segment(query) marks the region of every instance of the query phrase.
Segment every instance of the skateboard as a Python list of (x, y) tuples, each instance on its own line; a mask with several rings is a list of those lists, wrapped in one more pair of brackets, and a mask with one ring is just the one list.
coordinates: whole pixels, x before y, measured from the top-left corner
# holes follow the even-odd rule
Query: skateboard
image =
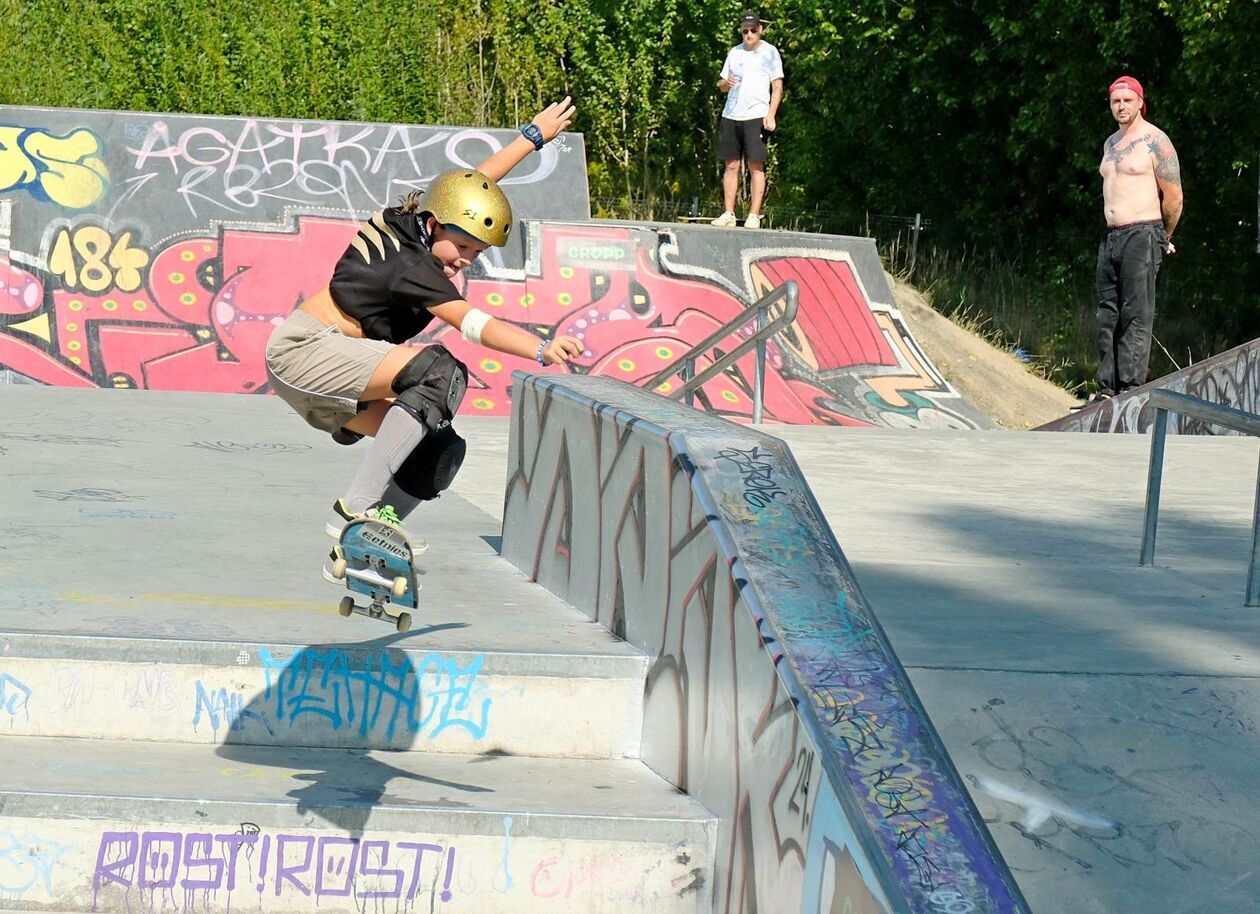
[(346, 524), (333, 551), (332, 577), (343, 581), (352, 594), (363, 594), (371, 602), (365, 607), (358, 605), (353, 595), (342, 596), (338, 609), (342, 617), (358, 613), (374, 619), (392, 621), (399, 632), (409, 631), (412, 621), (411, 613), (406, 611), (390, 612), (390, 608), (416, 609), (418, 585), (413, 565), (413, 548), (403, 533), (397, 527), (372, 519), (359, 519)]

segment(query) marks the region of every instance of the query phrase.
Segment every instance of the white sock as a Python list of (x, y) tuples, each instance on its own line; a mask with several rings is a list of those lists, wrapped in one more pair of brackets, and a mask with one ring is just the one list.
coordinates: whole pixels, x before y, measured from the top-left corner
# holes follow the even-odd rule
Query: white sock
[[(358, 514), (381, 502), (394, 474), (404, 461), (419, 444), (425, 433), (425, 425), (403, 406), (394, 405), (388, 410), (374, 439), (344, 497), (347, 508), (352, 512)], [(390, 501), (402, 516), (399, 504)]]

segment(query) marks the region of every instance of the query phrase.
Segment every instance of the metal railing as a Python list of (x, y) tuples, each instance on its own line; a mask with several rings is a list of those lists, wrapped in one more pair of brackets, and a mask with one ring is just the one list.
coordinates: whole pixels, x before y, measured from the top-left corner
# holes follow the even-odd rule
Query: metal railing
[[(1185, 394), (1164, 390), (1152, 390), (1147, 401), (1156, 409), (1152, 432), (1143, 538), (1139, 566), (1153, 565), (1168, 415), (1170, 411), (1254, 436), (1260, 437), (1260, 415), (1205, 401)], [(1245, 605), (1252, 607), (1260, 605), (1260, 574), (1257, 560), (1260, 556), (1260, 471), (1258, 471), (1256, 499), (1253, 508), (1253, 537), (1247, 584)]]
[[(752, 422), (762, 422), (766, 349), (766, 341), (795, 321), (798, 309), (799, 290), (796, 281), (788, 280), (769, 292), (641, 385), (652, 391), (677, 374), (685, 383), (665, 395), (673, 399), (682, 398), (687, 405), (693, 405), (694, 391), (756, 347)], [(734, 348), (718, 358), (697, 376), (695, 369), (697, 358), (712, 351), (715, 346), (755, 318), (758, 328)], [(784, 302), (783, 310), (773, 320), (769, 319), (770, 308), (780, 301)]]

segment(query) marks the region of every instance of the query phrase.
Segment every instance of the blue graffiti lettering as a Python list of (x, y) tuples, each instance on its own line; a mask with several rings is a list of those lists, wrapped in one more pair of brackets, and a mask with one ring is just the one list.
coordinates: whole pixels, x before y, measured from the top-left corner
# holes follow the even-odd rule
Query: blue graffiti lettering
[(40, 882), (48, 893), (52, 893), (53, 871), (56, 864), (71, 847), (38, 835), (26, 835), (20, 836), (10, 832), (0, 832), (0, 895), (19, 900)]
[(215, 733), (225, 724), (235, 731), (244, 730), (246, 720), (253, 720), (266, 729), (268, 735), (274, 736), (274, 731), (271, 725), (260, 715), (245, 707), (242, 696), (239, 692), (230, 692), (225, 688), (207, 690), (199, 679), (195, 684), (196, 692), (196, 703), (193, 721), (194, 731), (199, 726), (204, 712), (212, 729)]
[(11, 675), (6, 673), (0, 673), (0, 708), (11, 717), (16, 718), (20, 709), (25, 718), (29, 721), (29, 706), (32, 695), (32, 690), (22, 682)]
[(450, 728), (460, 728), (478, 740), (486, 735), (491, 699), (481, 694), (478, 679), (485, 658), (478, 654), (463, 667), (452, 657), (428, 653), (417, 663), (400, 652), (395, 661), (388, 652), (368, 653), (357, 667), (347, 652), (338, 648), (301, 650), (290, 658), (278, 659), (264, 648), (258, 651), (266, 676), (267, 713), (275, 722), (293, 725), (301, 718), (312, 716), (325, 720), (335, 730), (356, 726), (360, 736), (383, 729), (385, 738), (392, 740), (400, 731), (435, 738)]

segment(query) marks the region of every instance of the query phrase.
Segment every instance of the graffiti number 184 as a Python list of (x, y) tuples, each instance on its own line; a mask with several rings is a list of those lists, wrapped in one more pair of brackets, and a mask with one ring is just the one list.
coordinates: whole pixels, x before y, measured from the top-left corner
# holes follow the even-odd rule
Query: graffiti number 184
[(112, 286), (126, 292), (133, 292), (140, 288), (142, 281), (141, 270), (149, 263), (149, 255), (145, 250), (131, 246), (132, 232), (124, 231), (115, 239), (103, 228), (91, 225), (77, 227), (73, 232), (66, 228), (60, 229), (54, 239), (49, 259), (49, 270), (60, 277), (66, 288), (94, 293), (104, 292)]

